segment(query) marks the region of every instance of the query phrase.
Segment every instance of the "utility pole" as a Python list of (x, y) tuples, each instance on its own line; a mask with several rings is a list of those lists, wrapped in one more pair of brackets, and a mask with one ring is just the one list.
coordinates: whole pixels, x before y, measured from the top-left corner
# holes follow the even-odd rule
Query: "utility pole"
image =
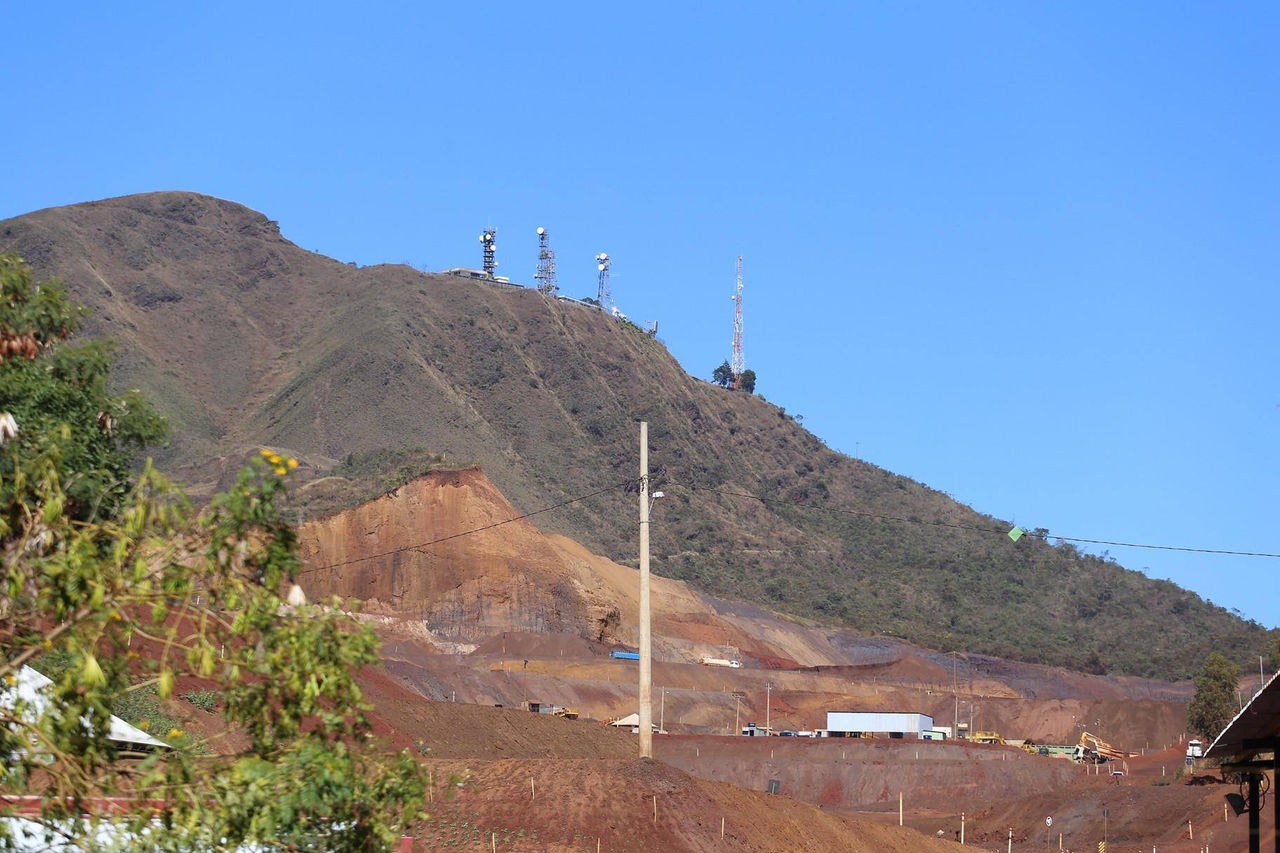
[(771, 707), (771, 692), (774, 685), (770, 682), (766, 682), (766, 736), (772, 736), (770, 719)]
[(648, 469), (647, 422), (640, 422), (640, 483), (639, 496), (640, 504), (639, 535), (640, 541), (639, 570), (640, 576), (639, 621), (639, 703), (638, 712), (640, 757), (649, 759), (653, 757), (651, 711), (651, 626), (649, 556), (650, 512)]
[(955, 703), (953, 718), (953, 726), (952, 737), (958, 739), (958, 687), (957, 674), (958, 652), (952, 652), (953, 660), (953, 696)]
[(665, 697), (667, 693), (667, 689), (663, 687), (661, 688), (660, 711), (660, 720), (658, 729), (659, 733), (665, 733)]

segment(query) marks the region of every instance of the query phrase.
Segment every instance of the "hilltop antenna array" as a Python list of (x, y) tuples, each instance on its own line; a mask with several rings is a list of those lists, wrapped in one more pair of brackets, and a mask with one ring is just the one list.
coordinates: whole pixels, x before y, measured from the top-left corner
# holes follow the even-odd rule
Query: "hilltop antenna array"
[(485, 275), (491, 278), (495, 277), (495, 271), (497, 264), (495, 257), (496, 228), (486, 228), (479, 237), (483, 250), (483, 271)]
[(534, 275), (538, 292), (548, 295), (555, 295), (559, 290), (556, 278), (556, 266), (554, 250), (549, 246), (549, 236), (547, 230), (542, 227), (538, 227), (539, 247), (537, 270)]
[(598, 282), (597, 301), (601, 309), (607, 313), (613, 313), (614, 308), (610, 291), (609, 276), (611, 261), (607, 253), (601, 252), (596, 257), (598, 273)]
[(731, 367), (732, 387), (736, 390), (741, 388), (742, 375), (745, 370), (745, 361), (742, 344), (743, 332), (742, 298), (743, 290), (742, 255), (737, 257), (736, 274), (735, 312), (733, 347)]

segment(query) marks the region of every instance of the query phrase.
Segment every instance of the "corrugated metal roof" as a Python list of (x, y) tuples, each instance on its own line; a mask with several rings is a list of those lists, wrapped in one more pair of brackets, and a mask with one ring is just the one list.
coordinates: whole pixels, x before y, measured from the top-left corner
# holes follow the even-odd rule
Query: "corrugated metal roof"
[(1268, 744), (1280, 737), (1280, 671), (1264, 685), (1217, 737), (1205, 754), (1206, 758), (1212, 757), (1227, 763), (1247, 761), (1262, 752), (1271, 752), (1274, 747)]
[[(14, 705), (13, 700), (8, 698), (11, 694), (22, 702), (36, 715), (41, 714), (48, 703), (47, 689), (53, 683), (50, 679), (31, 667), (24, 665), (19, 672), (12, 694), (7, 690), (0, 692), (0, 704), (12, 709)], [(142, 730), (113, 715), (110, 720), (109, 738), (117, 742), (168, 749), (170, 746)]]

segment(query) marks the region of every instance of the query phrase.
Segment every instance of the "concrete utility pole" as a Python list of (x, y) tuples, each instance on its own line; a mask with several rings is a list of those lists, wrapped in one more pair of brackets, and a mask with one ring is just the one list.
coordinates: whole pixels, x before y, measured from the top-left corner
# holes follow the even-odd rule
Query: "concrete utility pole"
[(650, 509), (648, 471), (647, 422), (640, 422), (640, 487), (639, 492), (640, 508), (639, 531), (640, 544), (639, 567), (640, 578), (639, 619), (639, 702), (638, 713), (640, 757), (652, 759), (651, 667), (651, 628), (649, 554), (649, 519)]
[(766, 686), (766, 735), (768, 736), (772, 735), (771, 728), (770, 712), (771, 710), (771, 692), (773, 688), (773, 684), (767, 681)]

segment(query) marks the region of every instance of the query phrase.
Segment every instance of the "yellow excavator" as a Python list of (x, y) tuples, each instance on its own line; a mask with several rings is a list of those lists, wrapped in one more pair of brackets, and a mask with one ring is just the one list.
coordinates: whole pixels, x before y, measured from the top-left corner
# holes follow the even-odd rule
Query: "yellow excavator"
[(1074, 761), (1098, 764), (1104, 763), (1109, 760), (1129, 758), (1137, 754), (1124, 751), (1114, 747), (1109, 743), (1088, 732), (1083, 732), (1072, 756)]

